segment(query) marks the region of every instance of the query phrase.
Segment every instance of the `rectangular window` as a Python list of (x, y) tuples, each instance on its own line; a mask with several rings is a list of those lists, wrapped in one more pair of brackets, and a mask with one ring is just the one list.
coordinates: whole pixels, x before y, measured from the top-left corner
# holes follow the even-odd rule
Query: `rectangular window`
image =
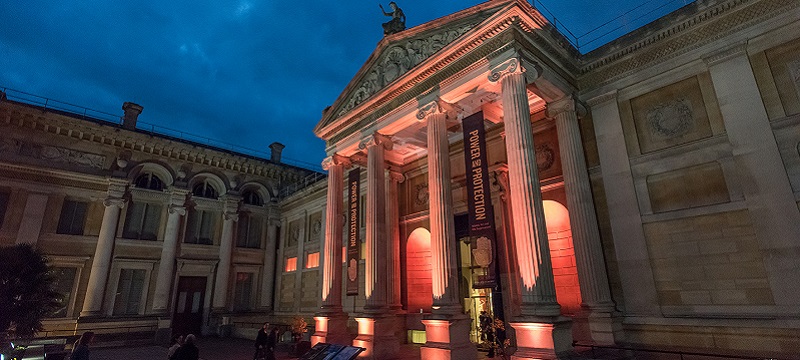
[(297, 257), (286, 258), (285, 268), (285, 272), (292, 272), (297, 270)]
[(213, 245), (213, 236), (216, 220), (220, 216), (216, 213), (208, 210), (194, 210), (189, 212), (187, 219), (186, 232), (184, 242), (187, 243), (209, 245)]
[(234, 296), (234, 310), (238, 311), (251, 310), (251, 301), (253, 273), (243, 272), (238, 272), (236, 275), (235, 291)]
[(10, 196), (9, 192), (0, 191), (0, 228), (2, 228), (3, 223), (6, 212), (7, 209)]
[(139, 202), (131, 202), (128, 207), (122, 238), (145, 240), (156, 240), (158, 231), (160, 225), (161, 209), (161, 205)]
[(308, 253), (306, 257), (306, 261), (305, 266), (306, 269), (316, 268), (319, 267), (319, 257), (320, 253), (319, 252), (315, 252), (313, 253)]
[(242, 214), (238, 220), (237, 247), (250, 248), (261, 248), (261, 241), (263, 225), (263, 219), (259, 217), (247, 214)]
[(139, 314), (146, 274), (146, 270), (138, 269), (121, 269), (115, 298), (114, 311), (114, 315), (126, 315)]
[(51, 274), (54, 280), (53, 290), (60, 295), (59, 304), (58, 308), (53, 312), (49, 314), (49, 317), (56, 318), (68, 317), (69, 306), (72, 298), (73, 287), (78, 268), (72, 267), (53, 267), (51, 270)]
[(58, 225), (56, 233), (60, 234), (83, 235), (88, 203), (79, 201), (65, 200), (62, 207)]

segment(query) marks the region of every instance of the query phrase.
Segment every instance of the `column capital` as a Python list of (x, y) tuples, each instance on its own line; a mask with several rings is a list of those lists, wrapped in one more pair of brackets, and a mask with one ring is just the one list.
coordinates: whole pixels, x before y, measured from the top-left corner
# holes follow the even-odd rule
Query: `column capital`
[(393, 146), (393, 143), (390, 136), (385, 135), (381, 134), (376, 131), (369, 135), (365, 138), (359, 143), (359, 149), (366, 149), (373, 146), (382, 146), (386, 150), (391, 150)]
[(328, 171), (333, 166), (338, 166), (349, 167), (351, 166), (351, 162), (349, 158), (336, 154), (330, 156), (325, 158), (322, 162), (322, 166), (323, 170)]
[(404, 174), (400, 172), (391, 170), (390, 169), (388, 173), (391, 180), (391, 181), (399, 183), (403, 183), (404, 182), (406, 178)]
[(183, 217), (186, 213), (186, 207), (182, 205), (173, 204), (169, 204), (168, 207), (168, 213), (171, 214), (177, 214)]
[(238, 209), (241, 198), (240, 196), (233, 194), (226, 194), (221, 197), (221, 199), (223, 202), (223, 216), (224, 220), (238, 221)]
[(127, 200), (123, 198), (112, 197), (108, 197), (103, 201), (103, 205), (106, 207), (113, 207), (115, 206), (119, 208), (123, 208)]
[(721, 63), (738, 56), (742, 56), (747, 54), (747, 42), (740, 42), (716, 52), (708, 56), (703, 59), (706, 64), (710, 67)]
[(273, 226), (277, 227), (281, 225), (281, 223), (280, 219), (273, 218), (269, 218), (271, 219), (268, 219), (268, 226)]
[(516, 57), (513, 57), (492, 68), (488, 78), (492, 82), (498, 82), (504, 77), (511, 74), (521, 74), (526, 72), (526, 68), (523, 67), (520, 59)]
[(436, 97), (435, 99), (427, 103), (425, 103), (419, 106), (416, 117), (419, 121), (423, 121), (433, 114), (444, 114), (446, 119), (453, 120), (463, 116), (466, 111), (463, 107), (457, 104), (445, 101), (439, 97)]
[(558, 100), (548, 103), (546, 107), (547, 115), (549, 117), (555, 117), (560, 114), (566, 112), (572, 112), (576, 113), (576, 116), (581, 117), (586, 114), (586, 109), (583, 105), (576, 101), (572, 95), (568, 95)]

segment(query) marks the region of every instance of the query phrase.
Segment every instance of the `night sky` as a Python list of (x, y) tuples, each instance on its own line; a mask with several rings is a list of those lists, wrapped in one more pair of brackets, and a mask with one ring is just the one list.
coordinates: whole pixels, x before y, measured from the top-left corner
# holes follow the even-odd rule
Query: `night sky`
[[(0, 86), (119, 115), (123, 101), (133, 101), (145, 107), (139, 121), (179, 130), (254, 149), (267, 151), (270, 143), (278, 141), (287, 145), (283, 155), (288, 161), (317, 169), (324, 154), (324, 144), (311, 133), (324, 108), (332, 103), (369, 56), (382, 36), (381, 23), (390, 19), (383, 16), (376, 1), (186, 0), (162, 1), (131, 0), (125, 1), (91, 1), (12, 0), (0, 2)], [(545, 6), (576, 35), (580, 35), (638, 6), (643, 6), (600, 30), (581, 39), (581, 43), (621, 26), (606, 38), (619, 36), (690, 2), (684, 0), (542, 0)], [(407, 26), (412, 27), (480, 3), (476, 0), (458, 1), (396, 0), (407, 16)], [(597, 40), (582, 52), (603, 43)]]

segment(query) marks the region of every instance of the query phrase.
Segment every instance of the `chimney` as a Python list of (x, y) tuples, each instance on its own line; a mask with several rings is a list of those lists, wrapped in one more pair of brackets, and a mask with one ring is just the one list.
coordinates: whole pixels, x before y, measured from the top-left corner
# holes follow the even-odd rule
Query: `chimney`
[(122, 107), (124, 111), (122, 127), (129, 130), (135, 130), (138, 117), (141, 113), (143, 109), (143, 106), (130, 102), (125, 102)]
[(286, 146), (278, 142), (275, 142), (269, 145), (269, 146), (271, 150), (271, 158), (270, 160), (275, 163), (280, 163), (281, 161), (281, 155), (282, 151), (285, 147)]

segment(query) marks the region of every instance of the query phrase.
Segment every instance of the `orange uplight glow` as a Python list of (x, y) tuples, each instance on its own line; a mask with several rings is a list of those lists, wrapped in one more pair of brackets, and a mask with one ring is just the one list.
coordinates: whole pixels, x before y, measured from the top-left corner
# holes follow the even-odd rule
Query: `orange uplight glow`
[(430, 233), (425, 228), (416, 228), (410, 235), (408, 239), (406, 256), (407, 292), (407, 311), (416, 313), (421, 310), (425, 312), (430, 312), (433, 301), (432, 282), (431, 239)]
[(319, 258), (320, 254), (319, 252), (316, 252), (307, 254), (305, 268), (308, 269), (319, 267)]
[(285, 268), (285, 272), (292, 272), (297, 270), (297, 257), (286, 258)]
[(577, 314), (581, 308), (581, 296), (571, 229), (568, 210), (560, 203), (550, 200), (543, 201), (547, 228), (551, 260), (556, 291), (556, 296), (564, 314)]

